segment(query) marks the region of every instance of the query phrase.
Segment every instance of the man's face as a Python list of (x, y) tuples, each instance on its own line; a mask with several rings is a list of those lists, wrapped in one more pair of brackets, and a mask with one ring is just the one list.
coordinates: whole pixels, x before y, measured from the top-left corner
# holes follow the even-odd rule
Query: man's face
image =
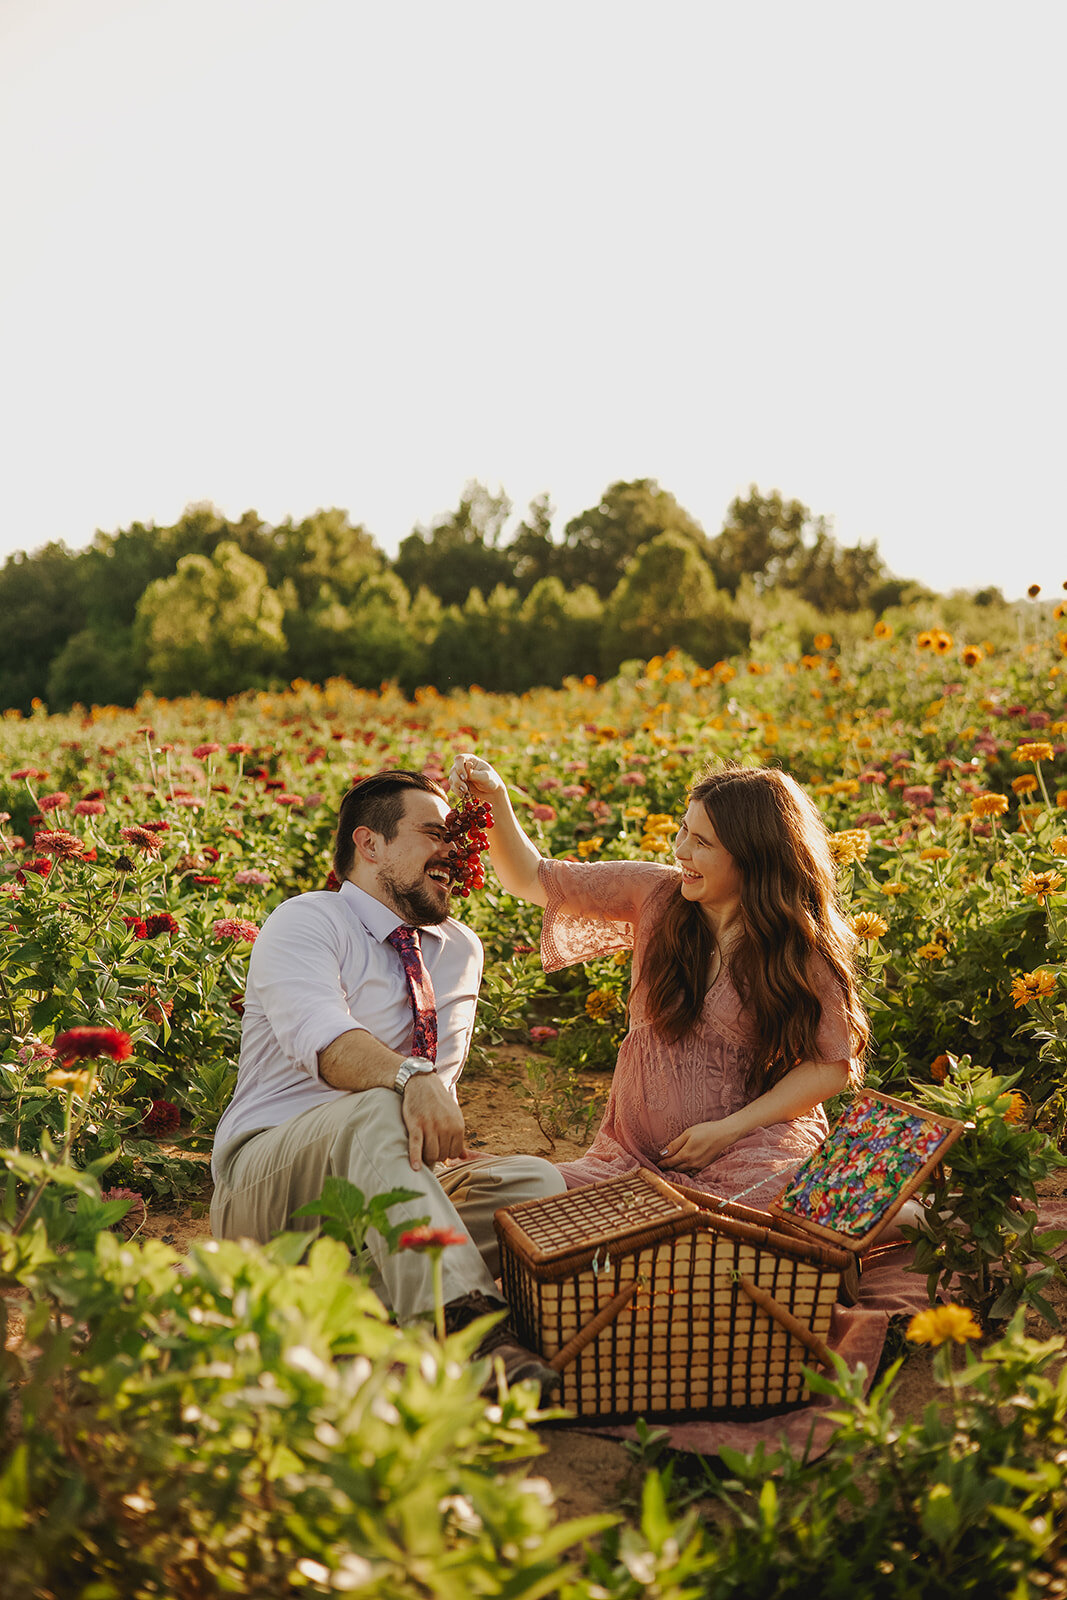
[(395, 836), (390, 842), (379, 839), (377, 873), (378, 897), (408, 923), (415, 926), (436, 925), (449, 915), (450, 883), (447, 862), (450, 847), (445, 828), (448, 806), (439, 798), (429, 792), (410, 790), (404, 792), (405, 808)]

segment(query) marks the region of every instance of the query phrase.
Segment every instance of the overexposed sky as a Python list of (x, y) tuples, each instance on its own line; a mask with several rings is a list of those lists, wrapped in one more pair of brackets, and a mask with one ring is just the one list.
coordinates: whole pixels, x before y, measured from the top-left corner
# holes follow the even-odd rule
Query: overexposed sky
[(60, 538), (75, 548), (133, 521), (169, 523), (196, 500), (277, 520), (343, 505), (391, 555), (410, 528), (454, 507), (470, 477), (507, 491), (519, 513), (544, 489), (557, 507), (555, 531), (617, 479), (654, 476), (713, 534), (734, 494), (776, 488), (829, 517), (842, 544), (875, 538), (890, 569), (941, 589), (999, 584), (1011, 597), (1038, 581), (1048, 595), (1067, 578), (1067, 513), (1061, 489), (1067, 416), (1065, 5), (975, 0), (803, 0), (445, 0), (0, 0), (0, 556)]

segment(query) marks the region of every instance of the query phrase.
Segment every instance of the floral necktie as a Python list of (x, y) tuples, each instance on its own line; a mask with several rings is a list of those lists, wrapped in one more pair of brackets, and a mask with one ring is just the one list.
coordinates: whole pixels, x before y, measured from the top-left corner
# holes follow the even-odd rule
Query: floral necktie
[(411, 1048), (412, 1054), (432, 1061), (436, 1060), (438, 1036), (436, 1004), (432, 981), (422, 958), (418, 929), (403, 924), (387, 936), (387, 940), (397, 951), (401, 959), (414, 1013), (414, 1025)]

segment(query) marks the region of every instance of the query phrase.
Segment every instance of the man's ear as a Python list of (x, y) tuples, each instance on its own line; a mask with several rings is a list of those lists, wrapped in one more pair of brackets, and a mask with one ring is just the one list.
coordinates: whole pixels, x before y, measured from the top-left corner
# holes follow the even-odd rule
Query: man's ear
[(378, 852), (381, 842), (381, 836), (366, 826), (360, 825), (355, 828), (352, 836), (356, 853), (360, 860), (373, 864), (377, 861)]

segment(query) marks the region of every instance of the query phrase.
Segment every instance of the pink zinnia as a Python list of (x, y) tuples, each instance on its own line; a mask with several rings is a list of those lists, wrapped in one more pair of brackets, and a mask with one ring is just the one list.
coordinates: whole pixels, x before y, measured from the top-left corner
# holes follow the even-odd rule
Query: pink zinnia
[(43, 813), (64, 807), (69, 803), (69, 794), (64, 791), (58, 791), (39, 797), (38, 806)]
[(120, 837), (126, 842), (134, 846), (146, 854), (159, 854), (160, 844), (154, 829), (134, 824), (120, 827)]
[(251, 754), (254, 747), (245, 743), (235, 742), (227, 745), (227, 753), (231, 756)]
[(253, 885), (264, 886), (271, 883), (271, 873), (258, 869), (243, 869), (235, 873), (235, 882), (240, 885)]
[(275, 803), (279, 805), (291, 807), (298, 807), (303, 805), (303, 800), (301, 796), (289, 793), (278, 793), (275, 797)]
[(12, 780), (42, 779), (47, 776), (47, 772), (31, 767), (26, 767), (15, 770), (11, 774)]
[(534, 820), (540, 822), (551, 822), (556, 820), (557, 813), (554, 808), (546, 804), (537, 804), (533, 806), (531, 814)]
[(548, 1025), (535, 1025), (530, 1028), (529, 1033), (532, 1040), (539, 1042), (544, 1041), (558, 1037), (558, 1029)]
[(257, 925), (247, 920), (235, 918), (226, 918), (217, 920), (213, 924), (213, 935), (216, 940), (230, 939), (241, 942), (251, 944), (255, 942), (259, 930)]
[(106, 1054), (116, 1061), (126, 1060), (132, 1054), (132, 1044), (129, 1034), (114, 1028), (102, 1026), (83, 1025), (74, 1027), (56, 1036), (52, 1043), (57, 1057), (62, 1061), (95, 1057)]
[(77, 857), (82, 854), (84, 847), (83, 843), (76, 835), (64, 830), (38, 832), (34, 835), (34, 849), (56, 857)]
[(205, 759), (219, 751), (221, 747), (218, 743), (205, 743), (194, 747), (192, 754), (195, 759)]
[(73, 809), (75, 815), (89, 816), (102, 815), (106, 810), (103, 800), (83, 799), (76, 802)]

